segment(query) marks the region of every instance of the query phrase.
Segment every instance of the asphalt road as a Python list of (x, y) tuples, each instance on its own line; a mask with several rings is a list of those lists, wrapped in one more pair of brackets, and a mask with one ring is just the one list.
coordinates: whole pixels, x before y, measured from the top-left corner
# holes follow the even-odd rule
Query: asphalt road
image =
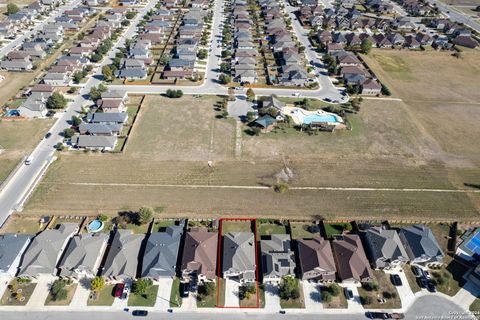
[(32, 35), (36, 35), (40, 31), (41, 31), (43, 27), (49, 23), (54, 21), (56, 17), (61, 16), (65, 10), (69, 10), (80, 4), (83, 1), (79, 0), (69, 1), (64, 5), (58, 8), (56, 8), (56, 12), (50, 12), (50, 14), (47, 18), (43, 20), (34, 27), (33, 30), (27, 32), (16, 38), (10, 42), (1, 47), (0, 52), (0, 59), (14, 49), (22, 44), (24, 40), (29, 39)]
[(442, 2), (437, 0), (427, 0), (428, 3), (433, 4), (431, 5), (436, 4), (440, 11), (448, 17), (453, 21), (460, 23), (464, 23), (466, 25), (470, 27), (478, 32), (480, 32), (480, 23), (478, 22), (477, 22), (465, 13), (462, 12), (453, 7)]
[(31, 154), (35, 158), (30, 166), (23, 164), (0, 193), (0, 227), (14, 210), (21, 211), (23, 203), (34, 186), (36, 181), (40, 179), (43, 171), (47, 164), (53, 160), (55, 149), (55, 145), (63, 139), (62, 134), (64, 130), (70, 126), (69, 122), (73, 115), (77, 115), (85, 104), (89, 104), (88, 95), (91, 88), (100, 84), (103, 78), (101, 71), (103, 66), (110, 63), (118, 49), (123, 46), (126, 38), (131, 38), (135, 35), (138, 24), (146, 13), (155, 6), (158, 0), (150, 0), (146, 6), (140, 9), (137, 15), (128, 28), (114, 45), (108, 56), (94, 70), (94, 74), (90, 77), (73, 102), (71, 102), (61, 117), (55, 123), (49, 131), (52, 135), (49, 139), (42, 139)]
[[(301, 312), (288, 311), (283, 315), (275, 313), (266, 313), (262, 310), (257, 312), (225, 309), (216, 309), (214, 313), (204, 310), (197, 312), (174, 312), (170, 314), (163, 312), (154, 312), (150, 311), (148, 316), (144, 319), (164, 319), (181, 320), (185, 319), (194, 320), (241, 320), (245, 319), (258, 320), (293, 319), (312, 320), (354, 320), (367, 319), (364, 314), (350, 314), (342, 312), (334, 313), (330, 311), (320, 314)], [(0, 311), (0, 319), (5, 320), (66, 320), (80, 320), (89, 319), (102, 320), (111, 319), (120, 320), (133, 318), (131, 313), (120, 311), (59, 311), (54, 309), (42, 311), (18, 311), (17, 307), (15, 311)], [(426, 319), (437, 320), (443, 319), (474, 320), (473, 316), (466, 312), (449, 300), (439, 296), (425, 296), (418, 299), (405, 314), (405, 319), (409, 320), (418, 319)], [(142, 308), (131, 308), (130, 311), (138, 309)]]

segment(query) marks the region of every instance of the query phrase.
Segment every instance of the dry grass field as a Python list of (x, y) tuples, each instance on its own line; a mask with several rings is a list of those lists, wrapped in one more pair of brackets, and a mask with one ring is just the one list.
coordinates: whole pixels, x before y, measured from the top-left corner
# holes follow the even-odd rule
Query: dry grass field
[(0, 121), (0, 182), (2, 182), (16, 166), (22, 157), (28, 155), (39, 141), (52, 125), (52, 120), (29, 120), (25, 121)]

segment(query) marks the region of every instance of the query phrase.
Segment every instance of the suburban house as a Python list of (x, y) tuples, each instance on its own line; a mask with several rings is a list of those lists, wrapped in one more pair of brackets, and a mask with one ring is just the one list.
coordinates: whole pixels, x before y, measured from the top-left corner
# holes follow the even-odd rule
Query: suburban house
[(91, 123), (113, 124), (124, 124), (128, 119), (128, 113), (124, 112), (112, 112), (104, 113), (99, 112), (95, 113), (88, 113), (86, 117), (87, 121)]
[(47, 92), (39, 92), (33, 91), (23, 103), (17, 110), (18, 110), (21, 116), (28, 118), (44, 118), (48, 111), (46, 107), (46, 103), (51, 93)]
[(313, 280), (323, 282), (331, 282), (335, 280), (336, 276), (336, 269), (335, 262), (330, 242), (322, 237), (317, 236), (311, 239), (298, 239), (297, 242), (299, 266), (299, 272), (302, 280)]
[(373, 277), (373, 273), (370, 267), (370, 264), (367, 258), (359, 236), (355, 234), (345, 234), (335, 238), (332, 242), (332, 246), (337, 266), (337, 269), (339, 277), (342, 282), (353, 282), (351, 283), (367, 282), (371, 281)]
[(387, 229), (383, 227), (371, 227), (366, 230), (365, 234), (366, 246), (365, 248), (372, 262), (372, 266), (376, 269), (390, 269), (396, 267), (401, 266), (409, 261), (408, 256), (401, 241), (397, 231), (393, 229)]
[(381, 93), (382, 87), (382, 86), (377, 80), (373, 79), (367, 79), (362, 85), (362, 89), (361, 94), (364, 95), (378, 95)]
[(0, 235), (0, 277), (7, 275), (8, 276), (13, 277), (17, 274), (21, 259), (22, 256), (29, 244), (33, 236), (26, 234), (19, 234), (7, 233), (9, 234)]
[(110, 151), (114, 150), (118, 142), (118, 137), (114, 135), (113, 136), (101, 135), (84, 135), (80, 134), (82, 135), (77, 135), (73, 136), (71, 140), (73, 145), (77, 146), (78, 148), (82, 148), (92, 150)]
[(99, 108), (101, 108), (104, 113), (121, 112), (126, 112), (127, 108), (124, 103), (123, 100), (119, 99), (99, 99), (96, 103)]
[(254, 235), (252, 232), (231, 232), (224, 235), (223, 246), (223, 278), (232, 278), (237, 279), (241, 283), (250, 283), (256, 281), (256, 255)]
[(137, 269), (139, 258), (141, 245), (145, 237), (143, 234), (135, 234), (130, 230), (123, 230), (117, 229), (114, 236), (107, 258), (102, 271), (102, 276), (112, 279), (135, 279), (137, 274)]
[(65, 223), (60, 225), (57, 229), (48, 229), (42, 232), (33, 239), (22, 259), (19, 272), (18, 277), (35, 278), (45, 274), (52, 275), (56, 274), (56, 266), (69, 240), (74, 234), (78, 232), (78, 225), (74, 223)]
[(107, 124), (85, 123), (81, 123), (79, 127), (79, 130), (81, 135), (104, 136), (110, 136), (119, 135), (122, 130), (123, 126), (122, 124)]
[(430, 266), (441, 265), (443, 264), (443, 260), (444, 254), (430, 228), (424, 225), (414, 225), (401, 228), (399, 232), (400, 238), (406, 250), (408, 257), (412, 264), (417, 264)]
[(74, 236), (70, 241), (63, 257), (58, 267), (61, 277), (65, 277), (78, 279), (82, 277), (87, 277), (92, 278), (96, 276), (99, 267), (105, 250), (107, 246), (108, 234), (98, 233), (82, 233)]
[(167, 277), (172, 279), (175, 275), (179, 248), (183, 233), (184, 227), (184, 221), (179, 225), (169, 226), (165, 228), (165, 231), (151, 233), (147, 241), (142, 266), (141, 276), (158, 280), (158, 279)]
[(250, 123), (249, 126), (256, 128), (258, 128), (264, 133), (272, 131), (276, 126), (277, 124), (277, 120), (273, 117), (268, 114), (267, 114)]
[(272, 234), (269, 239), (261, 239), (260, 243), (261, 247), (263, 274), (264, 282), (275, 283), (279, 283), (284, 276), (295, 277), (295, 266), (296, 268), (294, 252), (291, 249), (291, 242), (290, 235), (286, 234)]
[(200, 281), (215, 281), (217, 274), (216, 275), (217, 254), (218, 232), (209, 232), (207, 228), (193, 228), (188, 232), (186, 233), (185, 242), (183, 253), (181, 268), (182, 277), (186, 280), (190, 279), (191, 277), (196, 278)]

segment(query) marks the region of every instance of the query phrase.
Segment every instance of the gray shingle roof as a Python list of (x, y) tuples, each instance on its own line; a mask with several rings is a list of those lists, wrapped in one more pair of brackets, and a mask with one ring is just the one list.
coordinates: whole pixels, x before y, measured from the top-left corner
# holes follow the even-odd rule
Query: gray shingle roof
[(223, 253), (223, 272), (238, 272), (243, 273), (256, 270), (255, 249), (254, 236), (252, 232), (230, 232), (224, 236)]
[(141, 245), (145, 237), (143, 234), (133, 234), (131, 230), (117, 230), (116, 232), (109, 251), (102, 275), (108, 277), (112, 277), (124, 279), (132, 278), (136, 278), (137, 264), (138, 266)]
[(400, 238), (405, 246), (408, 255), (411, 260), (434, 262), (442, 262), (444, 254), (430, 228), (424, 225), (414, 225), (401, 228), (400, 231)]
[(367, 230), (365, 236), (366, 242), (368, 247), (368, 251), (371, 256), (373, 264), (376, 268), (380, 268), (389, 267), (392, 261), (397, 261), (395, 260), (406, 262), (409, 260), (407, 254), (396, 230), (390, 229), (385, 229), (381, 227), (372, 227)]
[(26, 244), (29, 243), (33, 236), (34, 235), (22, 234), (13, 234), (11, 233), (9, 234), (0, 235), (0, 273), (5, 272), (11, 267), (19, 253), (23, 250)]
[(264, 276), (280, 277), (289, 275), (294, 276), (295, 262), (294, 252), (291, 249), (291, 243), (290, 236), (286, 234), (272, 234), (270, 240), (261, 240), (262, 264)]

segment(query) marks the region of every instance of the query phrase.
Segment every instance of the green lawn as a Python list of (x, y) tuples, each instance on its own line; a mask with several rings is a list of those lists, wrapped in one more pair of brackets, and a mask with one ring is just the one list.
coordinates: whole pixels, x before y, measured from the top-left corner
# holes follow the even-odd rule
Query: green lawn
[[(197, 307), (200, 308), (212, 308), (216, 307), (217, 289), (217, 283), (215, 283), (215, 291), (214, 289), (211, 295), (205, 296), (201, 298), (197, 295)], [(221, 291), (223, 295), (220, 299), (221, 300), (221, 304), (219, 305), (224, 305), (224, 302), (225, 286), (223, 281), (223, 291)], [(222, 280), (218, 280), (216, 281), (220, 281)]]
[(320, 290), (322, 290), (322, 288), (336, 286), (339, 293), (337, 296), (331, 296), (332, 300), (328, 303), (324, 301), (322, 303), (324, 308), (329, 309), (345, 309), (348, 307), (348, 303), (346, 298), (343, 292), (343, 288), (342, 288), (335, 283), (332, 283), (332, 284), (320, 286)]
[(114, 297), (113, 293), (115, 285), (116, 284), (108, 284), (110, 285), (105, 285), (103, 289), (99, 291), (97, 295), (97, 299), (95, 300), (88, 299), (87, 302), (87, 306), (111, 306), (113, 303), (115, 298)]
[(290, 225), (292, 239), (311, 238), (315, 237), (316, 236), (320, 236), (319, 230), (319, 226), (312, 223), (291, 222)]
[(297, 286), (299, 290), (300, 294), (298, 299), (290, 299), (288, 300), (280, 299), (280, 304), (282, 309), (297, 308), (305, 308), (304, 295), (303, 291), (303, 287), (298, 279), (295, 279)]
[(416, 280), (416, 278), (411, 269), (411, 266), (407, 264), (403, 268), (405, 274), (411, 289), (413, 293), (415, 293), (421, 291), (421, 289)]
[(0, 230), (0, 234), (11, 233), (25, 233), (34, 235), (39, 232), (43, 230), (47, 225), (40, 225), (39, 218), (33, 218), (21, 217), (14, 213), (7, 221), (4, 226)]
[(480, 298), (478, 298), (470, 305), (469, 310), (473, 312), (476, 312), (478, 320), (479, 318), (480, 320), (479, 314), (480, 316)]
[[(217, 280), (219, 284), (216, 290), (218, 290), (219, 288), (220, 292), (218, 294), (218, 303), (217, 307), (225, 306), (225, 297), (226, 287), (226, 283), (224, 279), (220, 277), (217, 277)], [(215, 303), (217, 303), (216, 298), (215, 296)]]
[(257, 220), (257, 237), (260, 236), (266, 236), (274, 234), (287, 234), (286, 227), (281, 221), (277, 220), (267, 220), (261, 221), (263, 220)]
[(180, 295), (180, 279), (177, 277), (176, 276), (172, 284), (170, 298), (170, 307), (181, 307), (182, 303), (182, 299)]
[(30, 298), (36, 286), (36, 283), (18, 283), (17, 279), (13, 279), (9, 284), (17, 287), (16, 291), (18, 292), (19, 289), (21, 289), (21, 294), (25, 299), (22, 301), (16, 299), (13, 295), (16, 292), (12, 292), (9, 287), (5, 291), (1, 300), (1, 305), (20, 306), (26, 305)]
[(52, 306), (68, 306), (71, 302), (75, 293), (78, 284), (77, 283), (73, 283), (69, 285), (64, 286), (67, 291), (67, 298), (64, 300), (53, 300), (53, 296), (52, 295), (50, 291), (45, 301), (45, 305)]
[(351, 223), (347, 222), (344, 223), (324, 223), (325, 233), (327, 238), (332, 238), (333, 236), (342, 234), (345, 230), (346, 231), (353, 229)]
[(222, 235), (224, 235), (230, 232), (252, 232), (252, 225), (251, 221), (247, 221), (243, 220), (243, 221), (239, 220), (237, 221), (229, 220), (227, 221), (222, 221)]
[(157, 294), (158, 289), (158, 285), (153, 285), (147, 289), (147, 292), (145, 296), (134, 294), (136, 293), (132, 293), (129, 295), (128, 302), (128, 306), (135, 306), (152, 307), (155, 305)]

